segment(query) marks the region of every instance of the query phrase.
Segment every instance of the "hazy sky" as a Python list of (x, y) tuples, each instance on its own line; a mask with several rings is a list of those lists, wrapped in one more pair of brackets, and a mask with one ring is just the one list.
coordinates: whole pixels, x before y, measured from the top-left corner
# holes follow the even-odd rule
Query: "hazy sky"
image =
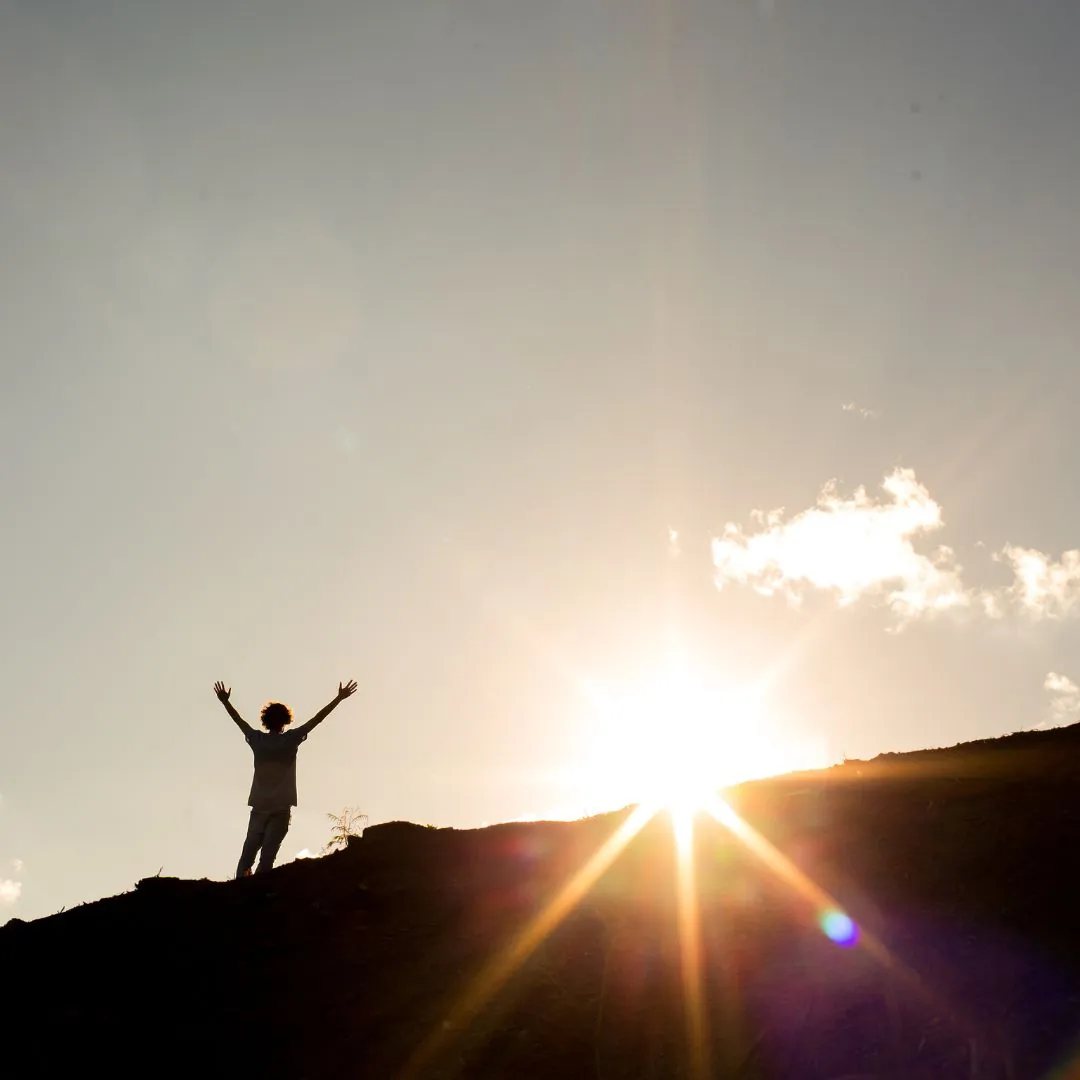
[(1077, 343), (1080, 339), (1080, 7), (1071, 0), (484, 0), (361, 2), (0, 0), (0, 376), (5, 744), (0, 761), (0, 917), (33, 917), (126, 888), (148, 873), (228, 877), (244, 834), (251, 754), (211, 693), (221, 677), (250, 721), (269, 697), (287, 700), (305, 720), (350, 676), (361, 688), (301, 749), (298, 810), (282, 856), (325, 843), (330, 810), (459, 826), (593, 806), (610, 788), (591, 784), (584, 750), (606, 737), (589, 686), (631, 701), (677, 646), (704, 685), (768, 687), (760, 720), (830, 759), (955, 742), (1073, 718), (1080, 696), (1080, 529)]

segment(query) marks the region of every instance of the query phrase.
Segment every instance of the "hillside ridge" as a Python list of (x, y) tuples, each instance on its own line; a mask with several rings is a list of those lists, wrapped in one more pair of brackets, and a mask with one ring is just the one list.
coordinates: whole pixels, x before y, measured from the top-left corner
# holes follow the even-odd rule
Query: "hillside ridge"
[[(126, 893), (0, 929), (0, 967), (18, 991), (8, 1014), (14, 1076), (53, 1076), (100, 1061), (118, 1076), (194, 1070), (310, 1080), (335, 1077), (720, 1077), (839, 1080), (856, 1076), (940, 1080), (1036, 1079), (1066, 1068), (1080, 1047), (1080, 932), (1069, 868), (1080, 840), (1080, 725), (876, 758), (740, 785), (726, 796), (765, 844), (755, 852), (710, 818), (698, 823), (694, 851), (699, 980), (687, 979), (686, 907), (670, 825), (663, 814), (648, 822), (561, 922), (546, 917), (567, 883), (635, 812), (631, 807), (575, 822), (512, 822), (475, 829), (434, 828), (400, 821), (370, 826), (341, 853), (286, 864), (268, 875), (237, 882), (148, 877)], [(823, 893), (855, 921), (861, 937), (853, 948), (838, 948), (821, 930)], [(823, 892), (807, 895), (791, 884), (804, 876)], [(700, 1010), (686, 1007), (689, 984), (699, 985)], [(786, 879), (760, 852), (780, 852)], [(538, 922), (552, 932), (527, 938)]]

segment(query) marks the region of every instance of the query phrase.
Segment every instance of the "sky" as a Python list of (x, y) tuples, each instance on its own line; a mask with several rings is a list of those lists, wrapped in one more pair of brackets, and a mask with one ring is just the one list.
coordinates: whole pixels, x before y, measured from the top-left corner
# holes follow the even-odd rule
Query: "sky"
[[(360, 687), (301, 748), (298, 805), (281, 857), (323, 848), (334, 812), (453, 826), (612, 808), (638, 796), (618, 762), (698, 709), (724, 783), (743, 770), (816, 765), (1074, 721), (1080, 710), (1080, 500), (1076, 499), (1080, 246), (1080, 8), (1069, 0), (464, 0), (432, 2), (0, 0), (0, 447), (4, 751), (0, 758), (0, 918), (32, 918), (127, 889), (149, 874), (228, 878), (244, 835), (251, 754), (211, 692), (221, 678), (250, 722), (267, 699), (285, 700), (306, 720), (351, 677)], [(664, 692), (674, 664), (697, 697)]]

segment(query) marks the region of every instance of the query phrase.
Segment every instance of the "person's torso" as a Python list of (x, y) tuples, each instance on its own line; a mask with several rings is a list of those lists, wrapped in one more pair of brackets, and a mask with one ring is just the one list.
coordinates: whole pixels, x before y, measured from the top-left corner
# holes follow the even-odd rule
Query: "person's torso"
[(254, 731), (248, 739), (254, 758), (254, 774), (248, 802), (253, 808), (270, 810), (285, 809), (296, 804), (296, 754), (303, 737), (290, 732), (281, 734)]

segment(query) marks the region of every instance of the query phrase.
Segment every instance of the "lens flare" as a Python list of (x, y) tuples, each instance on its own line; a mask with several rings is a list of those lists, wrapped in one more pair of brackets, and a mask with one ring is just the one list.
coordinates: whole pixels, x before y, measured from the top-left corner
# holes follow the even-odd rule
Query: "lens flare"
[(833, 909), (824, 911), (819, 915), (818, 922), (823, 933), (836, 944), (842, 947), (851, 947), (858, 941), (858, 928), (855, 922), (846, 914), (841, 911)]

